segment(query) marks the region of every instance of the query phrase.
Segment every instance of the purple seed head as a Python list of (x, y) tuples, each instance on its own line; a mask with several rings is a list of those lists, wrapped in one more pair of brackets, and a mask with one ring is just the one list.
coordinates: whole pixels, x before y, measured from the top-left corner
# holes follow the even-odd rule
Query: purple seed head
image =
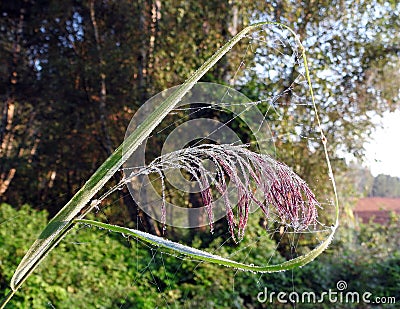
[[(187, 148), (158, 158), (149, 165), (148, 170), (157, 172), (161, 170), (178, 168), (187, 170), (199, 184), (203, 201), (207, 212), (211, 231), (213, 230), (213, 203), (212, 184), (225, 203), (226, 215), (231, 235), (235, 241), (242, 240), (247, 224), (250, 206), (252, 202), (259, 206), (268, 219), (271, 215), (271, 207), (280, 221), (290, 226), (296, 231), (302, 231), (317, 223), (317, 209), (320, 205), (315, 196), (306, 183), (286, 165), (277, 161), (268, 155), (255, 153), (242, 146), (208, 144)], [(237, 200), (232, 204), (227, 187), (227, 181), (232, 182)], [(217, 171), (208, 171), (201, 162), (205, 159), (210, 159), (214, 164)], [(165, 206), (161, 211), (165, 212)], [(165, 219), (165, 213), (161, 215)]]

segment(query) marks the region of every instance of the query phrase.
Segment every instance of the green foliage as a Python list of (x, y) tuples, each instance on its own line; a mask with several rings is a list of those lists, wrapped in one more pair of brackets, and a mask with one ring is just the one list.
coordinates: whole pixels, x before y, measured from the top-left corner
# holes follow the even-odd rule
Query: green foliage
[[(76, 234), (69, 237), (66, 242), (60, 244), (55, 253), (48, 256), (46, 265), (40, 269), (37, 275), (28, 280), (26, 285), (10, 304), (8, 308), (47, 308), (52, 304), (57, 308), (112, 308), (119, 305), (133, 304), (139, 308), (154, 308), (161, 299), (157, 294), (157, 287), (152, 284), (152, 276), (157, 274), (146, 272), (143, 276), (137, 271), (146, 267), (152, 260), (151, 251), (143, 247), (133, 248), (128, 241), (101, 231), (89, 229), (82, 229)], [(46, 212), (35, 212), (27, 206), (18, 211), (6, 204), (1, 204), (0, 214), (1, 226), (0, 232), (1, 256), (1, 291), (5, 292), (14, 269), (32, 241), (46, 222)], [(154, 262), (155, 273), (164, 271), (160, 260)], [(165, 265), (173, 265), (168, 260)]]
[(342, 230), (338, 237), (338, 241), (342, 243), (335, 250), (331, 259), (336, 260), (332, 280), (344, 280), (349, 283), (349, 289), (360, 291), (362, 290), (369, 291), (375, 295), (380, 296), (395, 296), (397, 301), (400, 296), (400, 283), (399, 279), (400, 261), (400, 217), (393, 214), (389, 223), (385, 225), (381, 225), (371, 222), (367, 224), (361, 224), (359, 228), (355, 230)]
[[(160, 252), (157, 248), (149, 248), (136, 241), (123, 238), (118, 234), (96, 229), (80, 227), (75, 233), (71, 233), (47, 258), (46, 262), (13, 299), (8, 308), (46, 308), (51, 304), (57, 308), (112, 308), (120, 304), (125, 308), (154, 308), (158, 306), (183, 305), (190, 307), (206, 304), (203, 308), (231, 308), (233, 303), (241, 304), (246, 297), (254, 300), (254, 287), (258, 285), (257, 278), (251, 273), (240, 273), (236, 279), (239, 284), (235, 292), (231, 293), (232, 276), (230, 270), (211, 264), (200, 264), (195, 261), (183, 261), (172, 255)], [(46, 212), (37, 212), (26, 206), (18, 211), (3, 203), (0, 210), (1, 230), (1, 288), (4, 293), (15, 268), (19, 261), (15, 256), (21, 258), (32, 239), (46, 222)], [(245, 250), (252, 238), (257, 237), (256, 228), (250, 227), (246, 238), (237, 249), (242, 252), (234, 258), (240, 260), (250, 259), (255, 260), (272, 255), (275, 250), (274, 242), (266, 237), (257, 248), (261, 251), (252, 249), (249, 253)], [(216, 237), (210, 247), (219, 248), (223, 239)], [(284, 260), (278, 256), (270, 261), (275, 263)], [(193, 243), (201, 246), (200, 238), (196, 237)], [(221, 254), (230, 249), (223, 246)], [(9, 236), (15, 234), (15, 238)]]
[(373, 184), (371, 189), (370, 196), (384, 197), (388, 197), (395, 198), (400, 197), (400, 178), (387, 175), (380, 174), (374, 178)]
[[(394, 218), (388, 226), (370, 224), (361, 226), (359, 230), (343, 229), (328, 252), (315, 261), (302, 268), (280, 273), (258, 275), (248, 272), (234, 272), (224, 267), (180, 259), (154, 247), (148, 247), (132, 239), (126, 239), (115, 233), (81, 226), (73, 232), (47, 257), (46, 261), (26, 283), (6, 308), (48, 308), (52, 306), (59, 308), (153, 308), (158, 307), (197, 308), (261, 308), (256, 295), (265, 289), (276, 292), (313, 291), (317, 294), (334, 288), (338, 280), (345, 280), (349, 285), (348, 290), (361, 292), (369, 291), (376, 296), (394, 296), (399, 299), (400, 266), (399, 219)], [(46, 212), (32, 210), (28, 205), (17, 210), (6, 204), (2, 204), (0, 210), (0, 279), (1, 289), (4, 293), (14, 269), (35, 236), (46, 223)], [(228, 245), (220, 246), (226, 239), (218, 235), (208, 247), (210, 251), (217, 250), (220, 254), (229, 256), (233, 252), (237, 252), (232, 258), (242, 261), (265, 262), (264, 258), (273, 255), (271, 262), (276, 263), (283, 260), (275, 250), (276, 243), (264, 235), (257, 226), (258, 215), (250, 216), (251, 221), (244, 240), (235, 248)], [(192, 239), (194, 247), (202, 247), (201, 234)], [(287, 308), (281, 304), (275, 303), (274, 308)], [(332, 304), (326, 303), (320, 305), (331, 309)], [(260, 240), (254, 247), (254, 239)], [(353, 308), (349, 305), (337, 308)], [(302, 307), (308, 308), (305, 303)]]
[(7, 204), (0, 204), (0, 255), (1, 261), (0, 266), (2, 277), (1, 290), (3, 290), (9, 286), (9, 282), (7, 282), (6, 278), (10, 279), (13, 272), (13, 268), (17, 265), (24, 255), (27, 249), (29, 249), (30, 243), (34, 240), (36, 236), (47, 222), (47, 211), (35, 211), (26, 205), (22, 206), (18, 211)]

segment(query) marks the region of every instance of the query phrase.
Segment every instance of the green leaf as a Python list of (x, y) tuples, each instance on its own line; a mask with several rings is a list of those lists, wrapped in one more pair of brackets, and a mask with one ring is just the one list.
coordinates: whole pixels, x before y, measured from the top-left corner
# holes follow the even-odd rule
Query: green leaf
[(92, 220), (78, 219), (75, 222), (89, 225), (130, 236), (144, 241), (154, 246), (167, 248), (175, 252), (200, 261), (208, 262), (247, 271), (260, 272), (260, 273), (277, 272), (283, 271), (303, 266), (313, 260), (325, 250), (332, 241), (336, 226), (331, 227), (332, 231), (328, 238), (318, 246), (306, 254), (282, 263), (273, 265), (259, 266), (251, 264), (246, 264), (235, 261), (194, 248), (171, 241), (142, 231), (104, 223)]

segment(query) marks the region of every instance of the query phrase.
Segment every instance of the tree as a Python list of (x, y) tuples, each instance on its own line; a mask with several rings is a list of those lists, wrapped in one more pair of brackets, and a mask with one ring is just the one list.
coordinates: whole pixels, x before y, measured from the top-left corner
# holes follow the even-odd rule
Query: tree
[(400, 197), (400, 180), (398, 177), (394, 177), (387, 175), (380, 174), (374, 178), (374, 180), (373, 185), (371, 189), (370, 196), (377, 197), (389, 197), (393, 198)]
[[(267, 10), (258, 1), (254, 6), (265, 9), (259, 11), (255, 18), (276, 20), (290, 25), (299, 34), (305, 45), (309, 61), (317, 102), (334, 167), (338, 172), (346, 166), (342, 155), (347, 152), (354, 154), (357, 158), (362, 158), (364, 150), (363, 146), (374, 126), (371, 118), (375, 115), (380, 115), (387, 110), (392, 110), (399, 106), (398, 75), (398, 67), (400, 52), (397, 42), (400, 25), (398, 18), (400, 6), (396, 1), (317, 1), (277, 1), (266, 4)], [(310, 147), (310, 140), (301, 140), (298, 148), (304, 150), (293, 154), (288, 151), (292, 145), (282, 146), (282, 160), (293, 166), (299, 166), (298, 173), (311, 182), (318, 180), (319, 185), (328, 179), (319, 177), (323, 172), (319, 167), (324, 160), (321, 148)], [(297, 109), (296, 114), (287, 111), (285, 104), (280, 104), (282, 114), (286, 115), (285, 130), (300, 123), (303, 133), (310, 138), (317, 137), (307, 134), (315, 130), (312, 112), (306, 109)], [(247, 84), (251, 88), (257, 87), (259, 90), (243, 89), (248, 93), (255, 93), (256, 97), (271, 92), (271, 86), (260, 83), (260, 76), (255, 72), (253, 84)], [(290, 86), (283, 82), (277, 93)], [(290, 104), (291, 97), (281, 97), (281, 102), (287, 99)], [(274, 63), (271, 67), (266, 64), (266, 69), (273, 69)], [(294, 116), (295, 121), (288, 119)], [(275, 88), (274, 80), (270, 80)], [(278, 133), (280, 128), (274, 128)], [(287, 81), (291, 80), (289, 75)]]
[(0, 96), (3, 103), (1, 108), (0, 137), (0, 154), (1, 158), (0, 167), (0, 197), (4, 197), (17, 173), (22, 168), (28, 175), (32, 170), (32, 161), (36, 153), (40, 138), (40, 133), (37, 128), (37, 112), (34, 108), (38, 101), (27, 99), (32, 97), (37, 78), (34, 55), (30, 49), (30, 44), (36, 40), (36, 35), (29, 30), (34, 27), (37, 21), (34, 17), (37, 12), (35, 8), (30, 7), (24, 0), (11, 3), (1, 3), (2, 18), (0, 25), (0, 53), (1, 63)]
[[(0, 169), (2, 198), (16, 205), (26, 202), (45, 208), (52, 214), (70, 197), (114, 147), (122, 140), (129, 121), (137, 108), (150, 97), (162, 90), (180, 83), (222, 44), (246, 24), (261, 19), (275, 20), (288, 24), (298, 33), (306, 47), (312, 71), (317, 101), (335, 170), (339, 171), (345, 167), (341, 153), (350, 152), (362, 157), (363, 145), (372, 127), (371, 116), (398, 106), (398, 92), (396, 87), (398, 56), (399, 5), (394, 1), (269, 1), (223, 1), (219, 2), (199, 1), (64, 1), (48, 1), (2, 3), (1, 37), (2, 69), (3, 101), (1, 126), (2, 158)], [(315, 114), (308, 108), (290, 110), (293, 95), (280, 96), (279, 113), (284, 116), (273, 129), (278, 137), (282, 129), (308, 138), (297, 140), (277, 138), (278, 158), (294, 168), (296, 172), (323, 193), (328, 180), (322, 148), (311, 140), (319, 137), (315, 129)], [(273, 95), (291, 87), (291, 80), (300, 72), (290, 71), (282, 78), (273, 78), (262, 83), (259, 72), (249, 69), (247, 83), (240, 85), (240, 90), (255, 100)], [(228, 84), (239, 67), (243, 50), (238, 49), (225, 58), (202, 80)], [(153, 143), (154, 156), (159, 153), (160, 143)], [(265, 70), (274, 69), (273, 61), (265, 64)], [(244, 137), (248, 138), (248, 131), (238, 124)], [(276, 115), (269, 113), (270, 120), (276, 119)], [(129, 214), (135, 218), (136, 211)]]

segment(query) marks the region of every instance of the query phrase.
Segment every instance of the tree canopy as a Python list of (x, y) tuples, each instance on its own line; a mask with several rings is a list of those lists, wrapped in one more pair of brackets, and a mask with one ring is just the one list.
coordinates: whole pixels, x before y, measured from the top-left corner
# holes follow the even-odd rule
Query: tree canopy
[[(114, 148), (122, 141), (128, 122), (138, 108), (151, 96), (166, 88), (179, 84), (219, 47), (248, 23), (260, 20), (280, 21), (293, 28), (305, 45), (309, 59), (316, 96), (335, 169), (344, 169), (343, 152), (350, 152), (361, 158), (363, 151), (363, 144), (373, 126), (372, 116), (398, 107), (400, 5), (397, 1), (225, 1), (83, 1), (21, 0), (1, 2), (0, 39), (0, 94), (2, 99), (0, 133), (1, 151), (0, 174), (0, 199), (15, 205), (29, 203), (38, 208), (45, 208), (53, 215), (67, 201)], [(297, 166), (296, 171), (304, 178), (311, 181), (327, 179), (328, 175), (321, 176), (322, 149), (312, 156), (307, 141), (300, 141), (299, 146), (302, 150), (292, 155), (282, 143), (279, 157), (290, 166)], [(239, 58), (234, 53), (221, 61), (203, 80), (224, 83), (236, 71)], [(239, 89), (252, 98), (272, 90), (258, 82), (256, 73), (254, 79)], [(296, 113), (296, 122), (307, 132), (309, 115), (305, 111)], [(291, 125), (291, 115), (287, 115), (287, 125)]]

